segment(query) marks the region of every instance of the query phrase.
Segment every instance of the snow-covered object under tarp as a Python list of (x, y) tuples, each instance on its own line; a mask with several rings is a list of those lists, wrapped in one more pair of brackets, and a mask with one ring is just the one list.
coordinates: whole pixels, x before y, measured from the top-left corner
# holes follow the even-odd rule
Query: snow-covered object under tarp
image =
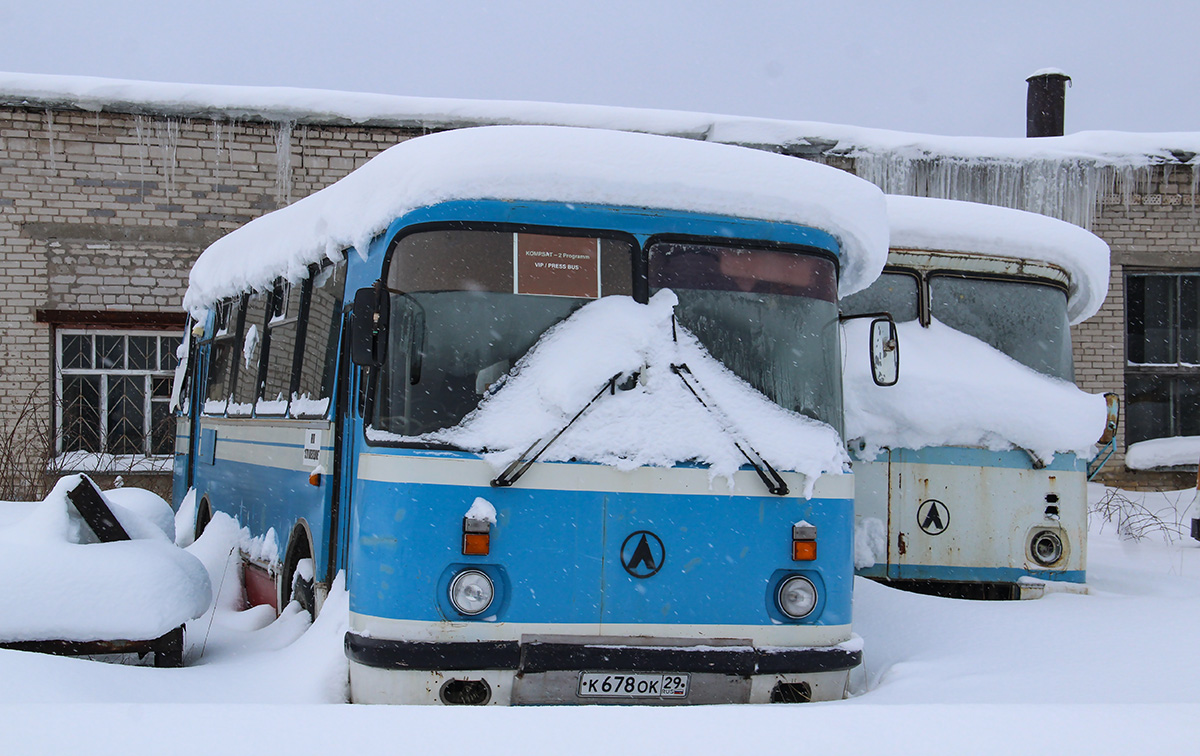
[(457, 130), (424, 136), (391, 147), (336, 183), (291, 205), (254, 220), (212, 244), (199, 258), (190, 275), (183, 306), (197, 313), (216, 301), (251, 288), (266, 289), (278, 275), (297, 281), (307, 275), (305, 266), (352, 246), (364, 255), (369, 241), (396, 219), (417, 208), (453, 200), (491, 199), (600, 204), (714, 214), (811, 226), (832, 234), (842, 246), (839, 292), (845, 296), (868, 286), (878, 275), (886, 259), (888, 240), (884, 198), (876, 187), (845, 172), (808, 161), (750, 149), (661, 136), (591, 129), (529, 126), (501, 126)]
[(82, 476), (63, 477), (41, 503), (21, 505), (23, 517), (4, 521), (0, 528), (0, 630), (1, 641), (52, 640), (84, 641), (101, 640), (151, 640), (208, 611), (211, 598), (211, 582), (202, 562), (176, 546), (164, 530), (155, 502), (128, 489), (114, 498), (102, 495), (131, 540), (100, 543), (66, 496), (80, 483)]
[(1110, 252), (1108, 244), (1087, 230), (1055, 218), (1014, 209), (976, 203), (942, 199), (887, 195), (891, 248), (983, 254), (999, 257), (1031, 260), (1053, 264), (1065, 270), (1069, 276), (1068, 317), (1073, 326), (1097, 313), (1107, 294), (1109, 281)]
[(947, 446), (971, 446), (999, 450), (1021, 447), (1048, 463), (1057, 452), (1070, 452), (1088, 458), (1105, 427), (1107, 411), (1104, 397), (1083, 392), (1070, 382), (1040, 374), (977, 339), (934, 320), (927, 329), (915, 321), (897, 324), (901, 359), (899, 383), (891, 387), (874, 385), (868, 359), (869, 320), (849, 320), (845, 325), (847, 359), (844, 367), (845, 437), (866, 443), (865, 456), (870, 458), (882, 447), (914, 449)]
[(1131, 444), (1126, 451), (1125, 466), (1130, 469), (1141, 470), (1188, 465), (1196, 465), (1200, 460), (1200, 436), (1180, 436), (1152, 439)]
[[(842, 472), (848, 460), (840, 438), (832, 426), (781, 408), (712, 358), (692, 335), (678, 325), (672, 338), (672, 311), (678, 299), (670, 290), (657, 293), (646, 306), (624, 296), (604, 297), (585, 306), (545, 334), (488, 397), (456, 427), (422, 436), (424, 440), (450, 443), (469, 450), (486, 451), (485, 458), (500, 471), (540, 439), (548, 439), (564, 427), (615, 376), (638, 376), (632, 387), (601, 396), (542, 454), (541, 461), (575, 460), (605, 464), (627, 470), (642, 466), (671, 466), (681, 462), (709, 464), (711, 476), (729, 478), (747, 461), (734, 442), (746, 443), (778, 470), (805, 474), (806, 496), (810, 496), (818, 475)], [(711, 410), (700, 403), (670, 366), (686, 364), (708, 399)]]

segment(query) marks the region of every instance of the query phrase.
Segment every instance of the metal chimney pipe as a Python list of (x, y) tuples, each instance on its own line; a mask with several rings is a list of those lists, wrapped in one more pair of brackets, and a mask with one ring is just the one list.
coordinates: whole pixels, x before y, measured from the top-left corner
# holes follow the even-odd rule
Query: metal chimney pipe
[(1060, 70), (1047, 68), (1039, 70), (1025, 80), (1028, 82), (1027, 105), (1027, 137), (1063, 136), (1064, 132), (1065, 90), (1071, 78)]

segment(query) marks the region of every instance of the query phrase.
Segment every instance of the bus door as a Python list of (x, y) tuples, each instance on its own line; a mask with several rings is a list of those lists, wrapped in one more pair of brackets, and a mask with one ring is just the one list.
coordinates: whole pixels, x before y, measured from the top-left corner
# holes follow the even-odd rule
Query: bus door
[(361, 446), (357, 441), (362, 438), (365, 394), (364, 368), (355, 365), (349, 357), (348, 321), (343, 327), (339, 353), (333, 439), (334, 480), (331, 489), (331, 520), (329, 530), (329, 562), (327, 574), (331, 581), (339, 570), (345, 570), (352, 495), (357, 474), (358, 454)]
[(201, 366), (202, 353), (196, 336), (190, 330), (194, 321), (188, 320), (189, 331), (185, 337), (187, 348), (185, 372), (178, 399), (180, 405), (175, 409), (176, 431), (172, 498), (175, 505), (180, 504), (187, 493), (195, 484), (195, 470), (199, 448), (199, 415), (200, 401), (199, 376), (206, 375)]

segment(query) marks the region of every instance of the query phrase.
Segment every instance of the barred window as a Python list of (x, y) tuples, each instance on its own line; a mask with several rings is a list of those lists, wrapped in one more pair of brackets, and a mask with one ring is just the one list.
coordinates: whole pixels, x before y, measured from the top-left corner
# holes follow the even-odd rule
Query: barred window
[[(166, 456), (172, 454), (174, 439), (174, 418), (169, 409), (173, 372), (181, 339), (177, 334), (153, 331), (61, 330), (56, 331), (57, 446), (59, 454), (78, 453), (86, 455), (133, 456)], [(72, 466), (86, 466), (80, 457)], [(104, 463), (93, 463), (88, 469), (98, 469)]]

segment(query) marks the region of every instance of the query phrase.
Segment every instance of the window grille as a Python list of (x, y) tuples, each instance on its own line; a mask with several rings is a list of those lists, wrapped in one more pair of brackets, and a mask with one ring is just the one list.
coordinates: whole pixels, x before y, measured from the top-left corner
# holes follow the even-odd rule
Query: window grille
[(181, 339), (178, 335), (151, 331), (85, 330), (61, 329), (56, 332), (56, 405), (57, 451), (59, 455), (71, 454), (70, 467), (98, 470), (117, 464), (112, 457), (167, 457), (173, 453), (175, 421), (169, 407), (174, 368)]

